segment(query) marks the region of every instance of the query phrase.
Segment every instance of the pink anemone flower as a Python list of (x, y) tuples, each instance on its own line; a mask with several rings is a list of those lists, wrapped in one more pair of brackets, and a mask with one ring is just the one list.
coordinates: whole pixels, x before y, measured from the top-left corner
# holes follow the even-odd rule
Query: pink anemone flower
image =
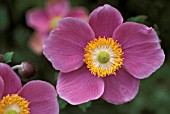
[(57, 94), (55, 88), (50, 84), (46, 82), (42, 81), (33, 81), (29, 82), (22, 87), (21, 81), (14, 71), (6, 64), (2, 63), (0, 63), (0, 114), (58, 114), (59, 112), (59, 108), (57, 100)]
[(44, 41), (48, 36), (50, 31), (54, 29), (56, 26), (59, 20), (65, 17), (72, 17), (81, 18), (87, 20), (88, 15), (88, 11), (83, 7), (70, 8), (68, 0), (61, 0), (59, 1), (51, 1), (47, 3), (44, 10), (42, 9), (37, 8), (30, 11), (26, 14), (26, 17), (27, 25), (31, 27), (35, 30), (35, 32), (32, 36), (29, 42), (29, 45), (33, 51), (37, 53), (37, 54), (41, 54), (42, 52), (42, 45)]
[(89, 17), (89, 21), (87, 22), (83, 20), (74, 18), (66, 18), (59, 21), (58, 25), (55, 30), (50, 33), (49, 38), (45, 42), (43, 46), (43, 52), (46, 57), (52, 64), (55, 69), (60, 70), (57, 85), (57, 91), (60, 97), (65, 100), (74, 105), (80, 104), (86, 102), (100, 98), (102, 98), (107, 101), (111, 103), (116, 105), (125, 103), (133, 99), (136, 95), (138, 91), (139, 87), (140, 80), (148, 77), (154, 72), (163, 64), (165, 56), (163, 51), (161, 48), (157, 34), (153, 28), (145, 26), (145, 25), (132, 22), (127, 22), (123, 23), (123, 19), (119, 11), (111, 6), (107, 4), (99, 7), (92, 12)]

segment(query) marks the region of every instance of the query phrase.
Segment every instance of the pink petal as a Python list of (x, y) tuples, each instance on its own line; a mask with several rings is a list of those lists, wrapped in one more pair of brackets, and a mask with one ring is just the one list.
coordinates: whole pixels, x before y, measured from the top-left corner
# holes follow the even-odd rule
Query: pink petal
[(55, 88), (50, 84), (46, 82), (42, 81), (32, 81), (28, 83), (24, 85), (24, 86), (18, 93), (19, 95), (29, 101), (31, 103), (29, 104), (30, 112), (32, 114), (58, 114), (59, 112), (59, 108), (57, 100), (57, 94)]
[(39, 55), (42, 54), (42, 48), (44, 41), (48, 36), (48, 32), (47, 34), (43, 33), (36, 33), (38, 32), (34, 33), (33, 34), (30, 39), (29, 42), (29, 46), (35, 53)]
[(67, 16), (67, 17), (71, 17), (80, 18), (86, 20), (87, 20), (88, 16), (88, 12), (87, 9), (86, 9), (82, 7), (77, 7), (79, 8), (75, 8), (71, 10), (70, 11)]
[(113, 35), (113, 38), (118, 41), (123, 49), (124, 53), (124, 59), (123, 64), (124, 62), (124, 67), (130, 74), (139, 79), (141, 79), (145, 78), (149, 76), (163, 64), (165, 57), (164, 53), (160, 46), (158, 37), (154, 29), (148, 27), (144, 25), (130, 22), (128, 22), (119, 26), (115, 31)]
[(45, 11), (44, 11), (40, 9), (36, 9), (29, 11), (26, 15), (26, 17), (27, 25), (31, 27), (40, 32), (44, 32), (45, 30), (45, 32), (49, 30), (49, 18)]
[(103, 95), (102, 98), (107, 101), (111, 103), (116, 104), (116, 105), (125, 103), (132, 100), (136, 95), (138, 91), (139, 87), (139, 83), (140, 83), (139, 79), (137, 79), (135, 78), (126, 71), (123, 69), (119, 69), (116, 76), (114, 75), (109, 76), (105, 78), (104, 77), (105, 86), (105, 90)]
[(92, 75), (88, 69), (87, 69), (85, 65), (84, 66), (77, 70), (67, 73), (61, 73), (61, 71), (58, 78), (57, 87), (57, 91), (60, 97), (68, 102), (73, 105), (77, 105), (82, 103), (89, 102), (87, 101), (98, 99), (103, 94), (104, 90), (104, 83), (102, 79), (103, 78), (99, 78), (96, 76)]
[(109, 5), (106, 4), (106, 5), (99, 7), (92, 12), (89, 17), (89, 23), (94, 31), (95, 33), (96, 38), (100, 37), (98, 36), (104, 37), (102, 36), (111, 37), (114, 31), (117, 27), (118, 26), (123, 23), (123, 18), (118, 10)]
[(50, 2), (47, 4), (46, 8), (47, 14), (51, 17), (49, 18), (57, 17), (55, 16), (65, 17), (69, 11), (69, 9), (70, 9), (68, 0), (59, 0), (61, 1)]
[(43, 53), (52, 64), (54, 68), (62, 71), (63, 72), (69, 72), (73, 70), (75, 70), (82, 66), (85, 63), (83, 62), (84, 56), (84, 48), (86, 47), (87, 43), (88, 42), (94, 38), (94, 34), (88, 23), (82, 20), (68, 17), (70, 18), (68, 18), (62, 19), (58, 24), (57, 29), (51, 32), (49, 37), (46, 41), (43, 46)]
[(4, 83), (2, 77), (0, 75), (0, 98), (1, 100), (4, 90)]
[(43, 45), (42, 41), (39, 37), (38, 34), (34, 33), (31, 37), (29, 41), (29, 47), (37, 54), (41, 54), (42, 52), (42, 45)]
[(13, 94), (18, 92), (22, 86), (20, 79), (16, 74), (11, 68), (11, 67), (6, 64), (2, 63), (0, 63), (0, 76), (2, 77), (4, 84), (4, 91), (3, 96), (6, 96), (8, 94)]

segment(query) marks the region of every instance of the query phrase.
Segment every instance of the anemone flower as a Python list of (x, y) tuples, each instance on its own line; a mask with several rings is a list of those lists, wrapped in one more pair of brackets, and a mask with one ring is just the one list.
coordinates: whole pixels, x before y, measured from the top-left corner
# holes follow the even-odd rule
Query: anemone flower
[(55, 30), (50, 33), (49, 38), (45, 42), (43, 48), (43, 52), (46, 57), (52, 64), (55, 69), (60, 70), (57, 85), (57, 91), (60, 97), (65, 100), (74, 105), (83, 103), (88, 101), (97, 99), (101, 97), (105, 100), (116, 105), (125, 103), (133, 99), (136, 95), (138, 91), (140, 80), (148, 77), (154, 72), (163, 64), (165, 56), (163, 51), (159, 43), (159, 39), (156, 33), (153, 28), (145, 26), (145, 25), (132, 22), (127, 22), (123, 23), (123, 19), (119, 11), (111, 6), (107, 4), (99, 7), (92, 12), (89, 17), (89, 21), (87, 22), (83, 20), (74, 18), (66, 18), (59, 21), (58, 25)]
[(31, 27), (35, 30), (35, 32), (32, 36), (29, 42), (30, 47), (32, 48), (34, 52), (38, 53), (36, 54), (41, 54), (42, 52), (42, 45), (44, 41), (48, 36), (49, 32), (55, 28), (59, 20), (65, 17), (72, 17), (81, 18), (87, 20), (88, 14), (87, 10), (85, 8), (81, 7), (77, 7), (72, 9), (69, 7), (69, 3), (68, 0), (62, 0), (58, 1), (54, 0), (56, 1), (49, 1), (46, 5), (44, 10), (42, 9), (37, 8), (30, 11), (26, 14), (26, 17), (27, 25)]
[(57, 94), (55, 88), (50, 84), (46, 82), (42, 81), (32, 81), (26, 84), (22, 87), (22, 86), (21, 82), (19, 78), (15, 73), (7, 64), (1, 63), (0, 64), (0, 114), (58, 114), (59, 112), (59, 108), (58, 104), (57, 99), (56, 100)]

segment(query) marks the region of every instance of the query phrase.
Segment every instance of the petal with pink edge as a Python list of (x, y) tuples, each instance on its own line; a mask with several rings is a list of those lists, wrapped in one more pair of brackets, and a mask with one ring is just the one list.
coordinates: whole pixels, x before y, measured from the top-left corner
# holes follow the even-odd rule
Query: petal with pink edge
[(103, 36), (107, 37), (111, 37), (114, 31), (117, 27), (118, 26), (123, 23), (123, 18), (118, 10), (109, 5), (106, 4), (106, 5), (99, 7), (92, 12), (89, 17), (89, 23), (93, 30), (94, 30), (96, 38), (100, 37), (98, 36), (105, 37)]
[(24, 98), (30, 102), (29, 106), (30, 110), (30, 113), (33, 114), (58, 114), (59, 112), (59, 108), (57, 100), (57, 94), (55, 88), (50, 84), (46, 82), (42, 81), (32, 81), (24, 85), (22, 89), (18, 92), (18, 95)]
[(47, 32), (49, 29), (49, 18), (45, 11), (44, 11), (40, 9), (36, 9), (29, 11), (26, 15), (26, 17), (27, 25), (31, 27), (40, 32)]
[(79, 8), (74, 8), (70, 10), (70, 11), (67, 15), (67, 17), (71, 17), (80, 18), (86, 20), (88, 19), (88, 13), (87, 9), (86, 9), (82, 7), (77, 7)]
[(51, 1), (47, 4), (46, 9), (47, 13), (50, 17), (51, 18), (59, 16), (60, 17), (65, 17), (69, 11), (70, 9), (69, 5), (69, 1), (67, 0), (62, 0), (58, 1), (54, 0), (56, 1)]
[(116, 76), (114, 75), (109, 76), (104, 78), (105, 86), (105, 90), (103, 95), (102, 98), (107, 101), (113, 104), (116, 104), (117, 105), (125, 103), (132, 100), (136, 95), (138, 91), (139, 87), (140, 80), (135, 78), (131, 75), (125, 70), (123, 69), (119, 69), (117, 72)]
[(2, 77), (0, 75), (0, 98), (1, 100), (4, 90), (4, 83)]
[(11, 67), (6, 64), (2, 63), (0, 63), (0, 76), (2, 77), (4, 84), (4, 91), (3, 96), (6, 96), (8, 94), (13, 94), (18, 92), (22, 86), (20, 79), (16, 74), (11, 68)]
[(60, 97), (68, 102), (73, 105), (77, 105), (82, 103), (89, 102), (87, 101), (98, 99), (103, 94), (104, 90), (104, 83), (102, 79), (103, 78), (99, 78), (96, 76), (92, 75), (88, 69), (87, 69), (85, 65), (84, 66), (77, 70), (67, 73), (61, 73), (61, 71), (58, 78), (57, 87), (57, 91)]
[(61, 19), (63, 20), (59, 21), (57, 28), (51, 32), (49, 37), (45, 42), (43, 46), (43, 52), (46, 57), (52, 64), (54, 68), (62, 71), (63, 72), (69, 72), (77, 69), (81, 67), (84, 63), (83, 61), (84, 57), (84, 48), (86, 47), (87, 43), (88, 42), (94, 38), (94, 34), (88, 23), (82, 20), (74, 18), (68, 17), (70, 18)]
[(154, 29), (148, 27), (144, 25), (131, 22), (127, 22), (119, 26), (115, 31), (113, 35), (113, 39), (118, 40), (118, 41), (123, 49), (124, 53), (124, 57), (123, 55), (124, 61), (123, 60), (124, 66), (124, 68), (132, 75), (137, 78), (141, 79), (145, 78), (149, 76), (163, 64), (165, 57), (164, 53), (160, 46), (158, 37)]

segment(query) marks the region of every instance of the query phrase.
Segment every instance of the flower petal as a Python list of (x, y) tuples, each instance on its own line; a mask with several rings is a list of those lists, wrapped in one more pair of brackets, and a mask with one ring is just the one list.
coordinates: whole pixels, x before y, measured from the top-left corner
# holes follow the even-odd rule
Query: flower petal
[(102, 79), (97, 77), (97, 76), (92, 75), (88, 69), (87, 70), (86, 65), (84, 65), (84, 66), (77, 70), (67, 73), (61, 73), (61, 71), (58, 78), (57, 87), (57, 91), (60, 97), (68, 102), (73, 105), (77, 105), (83, 103), (88, 102), (88, 101), (97, 99), (103, 94), (104, 90), (104, 83)]
[(125, 103), (133, 99), (136, 95), (138, 91), (139, 87), (140, 80), (135, 78), (127, 72), (127, 71), (123, 69), (119, 69), (117, 72), (116, 76), (114, 75), (109, 76), (105, 78), (104, 77), (105, 86), (105, 90), (103, 95), (102, 98), (107, 101), (111, 103), (116, 104), (116, 105)]
[(156, 70), (163, 64), (165, 57), (164, 53), (160, 46), (158, 37), (154, 29), (148, 27), (144, 25), (131, 22), (127, 22), (119, 26), (115, 31), (113, 35), (113, 38), (118, 41), (123, 49), (124, 53), (124, 59), (123, 64), (124, 62), (124, 68), (131, 74), (135, 77), (141, 79), (145, 78), (152, 74)]
[(24, 85), (22, 89), (18, 92), (18, 95), (24, 98), (30, 102), (29, 106), (30, 110), (30, 113), (33, 114), (58, 114), (59, 112), (59, 108), (57, 100), (57, 94), (55, 88), (50, 84), (46, 82), (42, 81), (32, 81)]
[(94, 38), (94, 34), (88, 23), (82, 20), (74, 18), (69, 17), (69, 18), (62, 19), (58, 24), (57, 29), (52, 31), (50, 34), (49, 38), (46, 40), (43, 46), (43, 53), (52, 64), (55, 69), (60, 70), (63, 72), (69, 72), (73, 70), (77, 69), (83, 65), (84, 53), (84, 48), (86, 47), (87, 43), (88, 42)]
[(114, 31), (117, 27), (118, 26), (123, 23), (123, 18), (118, 10), (109, 5), (106, 4), (106, 5), (99, 7), (92, 12), (89, 17), (89, 23), (94, 31), (95, 33), (96, 38), (100, 37), (98, 36), (105, 37), (103, 36), (110, 37), (111, 37)]
[(46, 9), (47, 13), (50, 17), (51, 18), (59, 16), (60, 17), (65, 17), (69, 11), (69, 9), (70, 9), (68, 0), (62, 0), (58, 1), (55, 1), (51, 2), (51, 1), (47, 4)]
[(87, 20), (88, 16), (88, 12), (87, 9), (86, 9), (83, 7), (79, 7), (71, 9), (69, 13), (68, 12), (67, 17), (71, 17), (80, 18), (86, 20)]
[(1, 100), (4, 90), (4, 83), (2, 77), (0, 75), (0, 98)]
[(42, 54), (42, 48), (44, 40), (47, 38), (48, 34), (47, 32), (47, 34), (43, 33), (39, 33), (35, 32), (35, 34), (34, 32), (29, 41), (29, 46), (35, 53), (39, 55)]
[(6, 96), (8, 94), (13, 94), (18, 92), (22, 86), (20, 79), (16, 74), (11, 68), (11, 67), (6, 64), (2, 63), (0, 63), (0, 76), (2, 77), (4, 84), (4, 91), (3, 96)]
[(27, 25), (31, 27), (40, 32), (47, 32), (49, 29), (49, 18), (45, 11), (44, 11), (40, 9), (34, 9), (30, 11), (26, 14), (26, 17)]

